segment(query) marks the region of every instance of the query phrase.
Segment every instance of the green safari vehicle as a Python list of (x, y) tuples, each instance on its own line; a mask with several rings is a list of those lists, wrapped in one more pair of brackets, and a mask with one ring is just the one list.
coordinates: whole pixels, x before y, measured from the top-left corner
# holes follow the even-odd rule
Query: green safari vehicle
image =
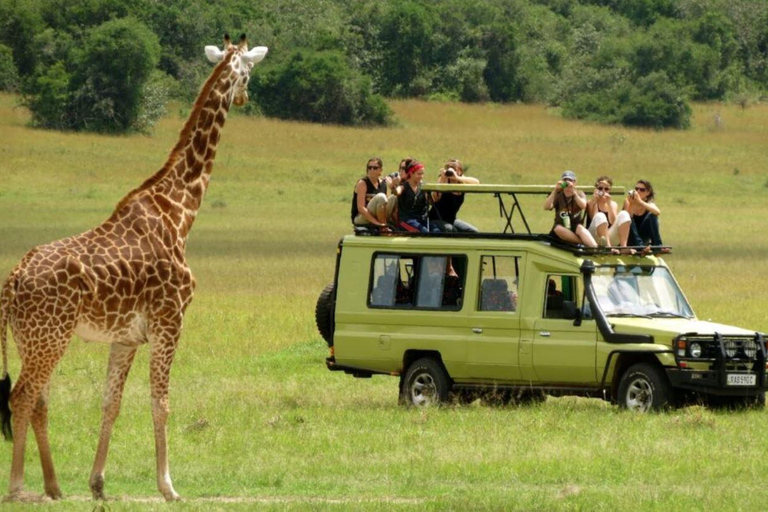
[(512, 215), (519, 210), (518, 193), (545, 193), (550, 187), (487, 185), (424, 185), (432, 190), (491, 193), (497, 198), (506, 224), (505, 233), (445, 234), (346, 235), (339, 243), (334, 281), (323, 290), (316, 305), (317, 326), (330, 348), (327, 369), (365, 378), (378, 374), (400, 377), (400, 402), (416, 406), (433, 405), (491, 390), (504, 400), (542, 398), (545, 394), (594, 396), (616, 403), (621, 407), (644, 412), (682, 404), (691, 398), (724, 405), (764, 406), (766, 386), (766, 345), (763, 333), (697, 319), (665, 261), (658, 254), (662, 247), (647, 255), (615, 255), (606, 251), (561, 243), (548, 235), (513, 232)]

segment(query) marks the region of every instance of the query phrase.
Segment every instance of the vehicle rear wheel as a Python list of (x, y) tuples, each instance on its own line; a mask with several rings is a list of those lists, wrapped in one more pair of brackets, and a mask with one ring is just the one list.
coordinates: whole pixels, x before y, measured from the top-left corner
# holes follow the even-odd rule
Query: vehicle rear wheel
[(450, 378), (441, 363), (432, 358), (421, 358), (411, 364), (404, 376), (401, 388), (400, 402), (406, 405), (418, 407), (427, 407), (439, 405), (447, 402), (451, 388)]
[(647, 363), (640, 363), (632, 366), (624, 373), (619, 384), (618, 395), (619, 407), (639, 412), (644, 412), (660, 410), (669, 407), (673, 402), (673, 395), (671, 386), (666, 376), (660, 368)]
[(317, 328), (323, 338), (327, 343), (329, 347), (333, 346), (334, 325), (333, 321), (335, 306), (333, 299), (334, 291), (334, 284), (332, 283), (325, 287), (318, 298), (316, 306), (315, 317)]

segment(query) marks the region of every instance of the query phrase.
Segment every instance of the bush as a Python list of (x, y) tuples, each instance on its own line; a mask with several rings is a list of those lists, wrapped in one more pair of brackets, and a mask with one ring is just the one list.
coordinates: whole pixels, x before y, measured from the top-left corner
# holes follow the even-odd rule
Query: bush
[(13, 91), (17, 89), (19, 84), (19, 78), (17, 70), (13, 60), (12, 49), (5, 45), (0, 44), (0, 90), (5, 91)]
[(147, 133), (154, 126), (157, 121), (167, 113), (166, 106), (169, 100), (178, 89), (178, 84), (173, 78), (158, 70), (154, 70), (143, 86), (141, 95), (142, 99), (140, 106), (138, 115), (134, 123), (133, 128), (138, 131)]
[(70, 98), (69, 90), (70, 86), (70, 76), (62, 62), (58, 62), (49, 67), (42, 73), (28, 81), (26, 86), (35, 92), (24, 97), (24, 103), (32, 113), (32, 125), (56, 129), (66, 129), (70, 128), (68, 109)]
[(444, 76), (444, 80), (447, 90), (452, 90), (456, 92), (461, 101), (471, 103), (488, 101), (490, 98), (488, 88), (484, 80), (483, 72), (487, 64), (485, 60), (466, 57), (459, 57), (455, 62), (445, 68)]
[(427, 76), (433, 60), (432, 51), (432, 39), (435, 28), (439, 26), (439, 22), (432, 8), (427, 4), (410, 0), (396, 0), (390, 3), (389, 8), (382, 17), (379, 36), (383, 52), (381, 58), (382, 71), (380, 87), (382, 92), (389, 96), (421, 96), (427, 94), (431, 86), (431, 82)]
[(283, 62), (268, 66), (255, 68), (250, 85), (253, 100), (265, 115), (285, 119), (347, 125), (378, 125), (387, 124), (391, 116), (389, 108), (381, 97), (372, 93), (371, 80), (351, 70), (342, 54), (334, 51), (316, 52), (300, 50), (291, 54)]
[[(158, 102), (157, 89), (147, 88), (148, 80), (159, 59), (160, 48), (155, 35), (141, 23), (131, 18), (107, 21), (87, 32), (81, 49), (76, 45), (53, 52), (52, 63), (43, 62), (34, 76), (27, 80), (24, 87), (25, 103), (31, 110), (34, 125), (52, 128), (112, 132), (147, 129), (162, 112), (156, 105), (141, 106), (147, 93), (152, 93), (151, 101)], [(41, 37), (49, 37), (44, 33)]]
[(586, 92), (575, 94), (563, 105), (563, 115), (574, 118), (641, 127), (687, 129), (690, 125), (691, 109), (680, 89), (673, 84), (664, 72), (655, 72), (635, 80), (625, 78), (606, 91)]

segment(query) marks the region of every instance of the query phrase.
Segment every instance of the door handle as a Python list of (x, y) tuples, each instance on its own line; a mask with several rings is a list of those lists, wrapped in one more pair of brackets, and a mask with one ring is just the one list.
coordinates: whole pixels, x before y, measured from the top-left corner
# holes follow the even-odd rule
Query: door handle
[(472, 332), (478, 334), (479, 334), (483, 333), (483, 329), (481, 328), (472, 328)]
[(541, 331), (540, 334), (540, 336), (545, 337), (550, 337), (551, 335), (552, 334), (548, 331)]

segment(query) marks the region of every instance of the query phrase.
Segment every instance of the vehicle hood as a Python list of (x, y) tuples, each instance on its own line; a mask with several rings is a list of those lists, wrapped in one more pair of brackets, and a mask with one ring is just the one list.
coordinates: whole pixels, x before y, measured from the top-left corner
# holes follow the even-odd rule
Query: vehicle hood
[(614, 326), (614, 330), (618, 333), (637, 334), (648, 334), (654, 336), (656, 343), (662, 343), (671, 342), (674, 337), (680, 334), (688, 334), (711, 335), (718, 333), (724, 335), (753, 336), (756, 331), (728, 325), (693, 319), (669, 318), (612, 318), (608, 317), (607, 321)]

